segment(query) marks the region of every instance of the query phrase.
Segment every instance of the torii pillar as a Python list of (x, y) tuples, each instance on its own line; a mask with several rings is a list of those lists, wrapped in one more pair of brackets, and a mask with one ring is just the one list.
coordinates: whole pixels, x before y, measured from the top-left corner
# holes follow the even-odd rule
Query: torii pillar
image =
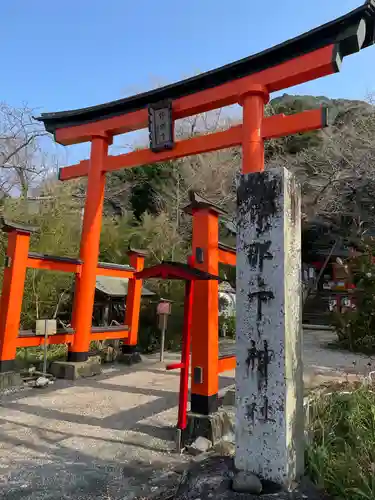
[(289, 485), (303, 473), (303, 446), (304, 440), (302, 351), (301, 346), (301, 261), (300, 192), (293, 175), (282, 167), (264, 171), (264, 148), (262, 134), (263, 110), (268, 98), (268, 91), (260, 86), (253, 86), (242, 96), (243, 116), (242, 172), (237, 191), (237, 299), (236, 354), (237, 361), (236, 378), (236, 406), (237, 412), (235, 465), (239, 470), (251, 472), (280, 484)]
[[(214, 280), (197, 281), (194, 287), (192, 325), (192, 351), (191, 374), (191, 413), (207, 416), (216, 412), (218, 408), (218, 379), (219, 357), (218, 322), (219, 309), (218, 292), (218, 281)], [(216, 276), (219, 272), (219, 216), (226, 213), (219, 207), (209, 202), (191, 190), (189, 193), (190, 201), (189, 205), (184, 208), (185, 212), (193, 216), (192, 241), (192, 252), (194, 267), (200, 270)]]
[(74, 305), (74, 325), (75, 333), (73, 342), (69, 349), (68, 360), (72, 362), (82, 362), (87, 361), (90, 344), (96, 280), (96, 273), (98, 262), (105, 188), (105, 173), (103, 169), (108, 155), (108, 148), (112, 141), (112, 137), (106, 134), (101, 134), (92, 138), (91, 142), (90, 165), (89, 169), (82, 230), (80, 252), (80, 257), (82, 261), (82, 269), (80, 277), (76, 282)]

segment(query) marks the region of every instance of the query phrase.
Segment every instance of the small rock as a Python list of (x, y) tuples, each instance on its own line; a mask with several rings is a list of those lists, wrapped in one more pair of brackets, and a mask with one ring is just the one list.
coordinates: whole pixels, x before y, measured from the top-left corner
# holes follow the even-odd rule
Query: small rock
[(50, 384), (50, 380), (47, 378), (43, 376), (39, 377), (38, 377), (35, 382), (35, 387), (41, 388), (46, 386)]
[(197, 455), (206, 452), (212, 448), (212, 442), (209, 440), (201, 436), (199, 436), (193, 443), (192, 445), (187, 447), (187, 451), (192, 455)]
[(223, 439), (223, 440), (219, 441), (214, 447), (214, 451), (220, 455), (221, 456), (234, 456), (235, 452), (235, 446), (232, 442)]
[(262, 491), (262, 484), (259, 478), (254, 474), (250, 472), (241, 471), (235, 474), (232, 485), (232, 489), (236, 492), (241, 493), (257, 494), (259, 495)]

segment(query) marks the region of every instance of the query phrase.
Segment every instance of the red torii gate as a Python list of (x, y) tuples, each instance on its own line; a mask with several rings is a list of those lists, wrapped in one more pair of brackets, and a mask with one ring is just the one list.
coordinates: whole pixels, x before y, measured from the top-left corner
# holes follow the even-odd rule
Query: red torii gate
[[(268, 101), (270, 93), (338, 72), (343, 58), (373, 44), (375, 36), (375, 0), (367, 0), (365, 4), (346, 15), (300, 36), (262, 52), (209, 72), (151, 91), (102, 105), (71, 111), (42, 114), (39, 120), (44, 122), (46, 129), (54, 134), (57, 142), (67, 145), (91, 141), (91, 160), (85, 160), (76, 165), (60, 169), (60, 179), (65, 180), (86, 176), (88, 180), (80, 254), (82, 273), (77, 281), (75, 305), (75, 325), (76, 333), (69, 355), (71, 361), (87, 360), (89, 344), (104, 195), (106, 173), (111, 171), (242, 145), (243, 173), (262, 171), (264, 167), (264, 140), (300, 132), (318, 129), (327, 125), (326, 113), (320, 109), (288, 116), (280, 115), (264, 118), (264, 104)], [(108, 155), (108, 147), (112, 141), (113, 136), (147, 127), (150, 111), (167, 100), (171, 115), (171, 121), (237, 103), (243, 106), (243, 124), (223, 131), (173, 143), (173, 136), (161, 151), (146, 149), (116, 156)], [(196, 305), (193, 316), (193, 335), (204, 335), (207, 348), (202, 355), (204, 366), (208, 366), (210, 359), (210, 346), (216, 346), (213, 336), (217, 334), (217, 285), (213, 282), (195, 284)], [(217, 382), (206, 383), (204, 372), (200, 389), (192, 393), (192, 410), (201, 413), (209, 413), (217, 407)], [(207, 211), (205, 235), (199, 230), (196, 237), (207, 244), (216, 239), (214, 224)], [(197, 268), (216, 275), (218, 258), (206, 262), (204, 258)]]

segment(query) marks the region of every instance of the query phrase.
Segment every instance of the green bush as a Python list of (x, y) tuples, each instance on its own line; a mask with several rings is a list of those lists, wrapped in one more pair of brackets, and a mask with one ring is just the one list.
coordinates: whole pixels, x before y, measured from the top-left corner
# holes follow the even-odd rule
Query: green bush
[(373, 500), (375, 496), (375, 393), (369, 388), (363, 387), (350, 393), (332, 393), (332, 395), (322, 396), (313, 402), (311, 409), (310, 420), (311, 424), (309, 430), (312, 440), (307, 447), (306, 456), (306, 472), (314, 482), (327, 491), (334, 498), (339, 498), (343, 500)]
[(219, 331), (221, 335), (232, 338), (235, 338), (236, 332), (236, 317), (234, 316), (229, 316), (221, 315), (223, 316), (219, 316)]
[[(138, 344), (142, 352), (147, 353), (152, 353), (160, 350), (161, 334), (158, 325), (158, 321), (156, 313), (156, 303), (151, 303), (142, 307), (140, 315), (139, 331), (138, 340)], [(180, 301), (177, 301), (172, 304), (172, 313), (168, 318), (165, 342), (165, 350), (179, 350), (181, 346), (183, 326), (184, 308), (184, 303)]]

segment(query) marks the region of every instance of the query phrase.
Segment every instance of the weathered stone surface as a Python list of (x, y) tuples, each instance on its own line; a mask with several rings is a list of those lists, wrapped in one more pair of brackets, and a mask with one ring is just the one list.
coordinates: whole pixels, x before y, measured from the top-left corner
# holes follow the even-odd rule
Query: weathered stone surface
[(212, 441), (211, 441), (204, 437), (200, 436), (199, 436), (191, 445), (187, 447), (187, 451), (192, 455), (197, 455), (206, 452), (212, 448)]
[(109, 345), (104, 347), (104, 348), (100, 353), (102, 363), (110, 363), (115, 362), (118, 356), (118, 351), (112, 346)]
[(235, 406), (236, 400), (236, 392), (235, 388), (230, 388), (225, 394), (223, 398), (223, 403), (221, 403), (225, 406)]
[(214, 452), (223, 457), (233, 457), (235, 453), (235, 444), (232, 442), (228, 440), (221, 440), (221, 441), (217, 443), (214, 447)]
[(35, 381), (35, 387), (40, 388), (46, 387), (47, 386), (51, 383), (53, 383), (54, 382), (50, 379), (44, 376), (39, 376)]
[(223, 458), (211, 457), (201, 462), (194, 463), (184, 475), (176, 494), (175, 500), (194, 500), (198, 498), (202, 500), (211, 498), (216, 500), (222, 494), (230, 490), (232, 481), (234, 476), (232, 459), (228, 458)]
[(130, 353), (119, 353), (116, 358), (116, 362), (131, 366), (131, 365), (139, 363), (142, 361), (142, 357), (138, 351)]
[(260, 498), (263, 500), (329, 500), (329, 498), (318, 490), (309, 480), (303, 480), (300, 485), (290, 492), (273, 483), (261, 480), (262, 488), (262, 494), (241, 493), (233, 491), (233, 481), (237, 472), (234, 467), (233, 459), (214, 456), (199, 462), (193, 463), (190, 467), (184, 474), (173, 500), (255, 500)]
[(262, 491), (262, 484), (259, 478), (254, 474), (250, 472), (244, 471), (240, 471), (235, 474), (233, 480), (232, 487), (233, 491), (240, 493), (246, 493), (255, 494), (259, 495)]
[(101, 360), (100, 356), (93, 356), (89, 357), (87, 361), (81, 362), (56, 361), (51, 364), (50, 368), (50, 372), (57, 378), (61, 378), (69, 380), (77, 380), (75, 379), (90, 377), (101, 373)]
[(301, 342), (301, 242), (299, 189), (294, 178), (286, 169), (277, 168), (258, 173), (242, 175), (237, 192), (238, 205), (237, 222), (237, 284), (236, 387), (237, 391), (236, 464), (238, 469), (256, 473), (260, 476), (279, 483), (289, 484), (303, 473), (303, 393)]
[(6, 372), (0, 373), (0, 391), (2, 390), (14, 388), (18, 387), (22, 385), (22, 381), (19, 373), (18, 372), (10, 371), (11, 372)]
[(182, 440), (183, 446), (191, 445), (197, 437), (201, 436), (206, 438), (211, 441), (214, 445), (220, 441), (223, 436), (233, 431), (233, 415), (225, 409), (222, 409), (210, 415), (203, 415), (190, 412), (188, 414), (187, 426), (182, 435)]

